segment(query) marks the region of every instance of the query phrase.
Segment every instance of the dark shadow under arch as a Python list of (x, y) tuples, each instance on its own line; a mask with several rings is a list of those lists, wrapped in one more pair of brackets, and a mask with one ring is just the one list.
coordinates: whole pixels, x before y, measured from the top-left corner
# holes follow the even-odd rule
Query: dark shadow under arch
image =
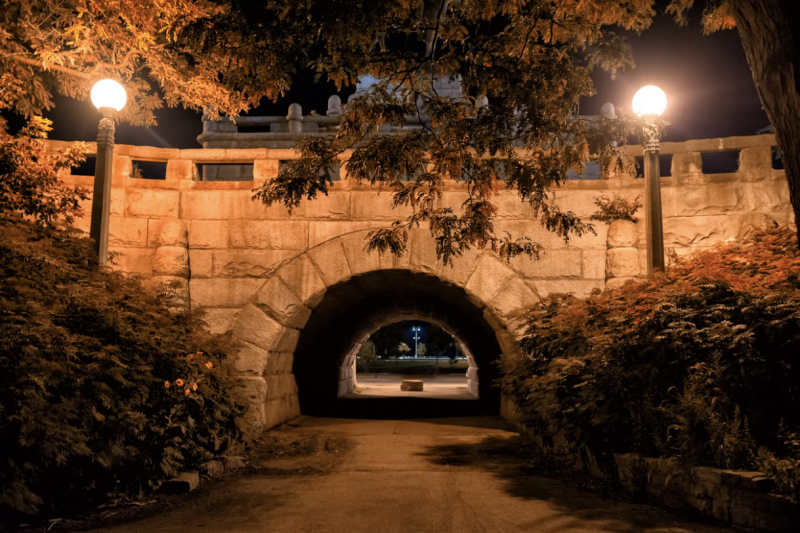
[[(294, 356), (293, 371), (298, 384), (301, 413), (309, 415), (384, 418), (406, 418), (485, 414), (499, 414), (500, 393), (494, 385), (498, 374), (497, 362), (502, 354), (494, 331), (483, 316), (483, 311), (470, 300), (465, 291), (434, 276), (402, 270), (384, 270), (360, 275), (329, 288), (301, 332)], [(362, 342), (365, 334), (399, 317), (429, 318), (442, 324), (469, 350), (477, 366), (479, 397), (477, 401), (452, 401), (431, 399), (393, 398), (365, 400), (350, 400), (339, 397), (341, 374), (346, 358), (356, 344)]]

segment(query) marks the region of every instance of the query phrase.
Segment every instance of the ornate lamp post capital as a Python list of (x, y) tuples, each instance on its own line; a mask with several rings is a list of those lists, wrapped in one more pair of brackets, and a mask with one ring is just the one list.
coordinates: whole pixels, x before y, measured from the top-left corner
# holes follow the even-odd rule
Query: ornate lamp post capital
[[(99, 123), (97, 142), (99, 147), (100, 145), (113, 147), (115, 143), (114, 137), (115, 135), (115, 124), (113, 119), (113, 115), (109, 116), (105, 112)], [(105, 108), (101, 112), (109, 109)]]
[(660, 152), (660, 140), (658, 128), (654, 121), (657, 117), (649, 117), (642, 117), (649, 121), (643, 126), (643, 134), (642, 145), (644, 153), (653, 152)]

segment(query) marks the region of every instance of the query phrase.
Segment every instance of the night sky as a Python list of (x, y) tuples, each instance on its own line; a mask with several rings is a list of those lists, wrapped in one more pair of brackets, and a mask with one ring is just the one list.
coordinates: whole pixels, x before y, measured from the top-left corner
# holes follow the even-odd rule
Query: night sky
[[(759, 101), (737, 32), (731, 29), (704, 37), (696, 15), (688, 27), (680, 27), (662, 13), (642, 35), (628, 34), (633, 49), (636, 68), (619, 74), (613, 82), (604, 72), (596, 76), (597, 95), (581, 104), (581, 114), (596, 114), (606, 101), (629, 111), (633, 94), (642, 85), (657, 85), (666, 91), (669, 103), (663, 118), (670, 123), (665, 141), (753, 134), (770, 124)], [(116, 136), (117, 143), (182, 148), (198, 148), (196, 138), (202, 131), (200, 114), (182, 109), (164, 109), (157, 112), (159, 126), (148, 128), (119, 124)], [(46, 115), (54, 120), (53, 139), (95, 141), (99, 115), (90, 102), (83, 102), (57, 97), (55, 107)], [(289, 94), (275, 103), (265, 102), (252, 115), (286, 115), (289, 104), (296, 102), (301, 104), (305, 115), (313, 109), (324, 114), (328, 97), (335, 92), (331, 83), (313, 86), (311, 75), (297, 81)], [(350, 94), (351, 90), (342, 94), (343, 98)]]

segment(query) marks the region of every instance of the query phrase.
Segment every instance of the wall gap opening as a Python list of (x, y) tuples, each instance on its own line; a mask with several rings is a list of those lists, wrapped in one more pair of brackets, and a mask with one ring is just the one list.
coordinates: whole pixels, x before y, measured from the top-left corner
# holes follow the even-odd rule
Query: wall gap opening
[(738, 171), (739, 167), (739, 150), (734, 151), (708, 152), (701, 153), (702, 163), (702, 170), (703, 174), (713, 174), (734, 173)]
[(352, 391), (341, 391), (340, 397), (354, 399), (400, 397), (454, 400), (477, 400), (479, 393), (477, 383), (477, 365), (462, 343), (438, 325), (420, 320), (402, 320), (384, 326), (373, 332), (362, 342), (355, 345), (350, 354), (355, 375), (355, 383)]

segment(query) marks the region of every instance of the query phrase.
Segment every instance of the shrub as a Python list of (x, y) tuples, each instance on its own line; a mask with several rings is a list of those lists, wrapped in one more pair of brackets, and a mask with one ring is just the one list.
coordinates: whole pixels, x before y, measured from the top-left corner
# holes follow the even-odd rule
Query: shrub
[(0, 363), (4, 375), (0, 396), (0, 505), (25, 513), (68, 512), (149, 491), (180, 470), (195, 468), (214, 453), (222, 453), (241, 436), (236, 421), (243, 407), (233, 392), (236, 382), (226, 357), (226, 340), (204, 332), (198, 313), (170, 311), (165, 300), (149, 296), (135, 278), (97, 270), (87, 240), (25, 222), (1, 223), (0, 266), (5, 274), (0, 281)]
[(43, 140), (51, 129), (51, 121), (35, 116), (16, 136), (9, 135), (4, 128), (0, 128), (0, 219), (17, 219), (24, 216), (47, 226), (56, 226), (63, 222), (69, 224), (80, 211), (80, 200), (88, 199), (85, 191), (77, 187), (66, 187), (59, 183), (58, 174), (84, 161), (87, 148), (84, 143), (78, 143), (61, 153), (48, 154)]
[[(729, 245), (679, 260), (660, 278), (629, 283), (619, 289), (596, 292), (584, 299), (566, 295), (551, 295), (524, 314), (528, 330), (522, 342), (524, 357), (504, 363), (503, 389), (518, 404), (521, 421), (548, 442), (566, 446), (573, 453), (585, 447), (601, 458), (611, 453), (636, 452), (648, 455), (676, 457), (684, 463), (729, 468), (755, 468), (772, 454), (773, 463), (789, 458), (780, 439), (781, 427), (796, 433), (800, 427), (800, 412), (795, 408), (800, 397), (800, 263), (795, 234), (784, 228), (755, 234), (747, 245)], [(786, 481), (781, 488), (791, 489)]]
[(637, 218), (634, 215), (642, 205), (639, 201), (639, 197), (631, 201), (619, 196), (613, 198), (609, 198), (604, 195), (600, 195), (594, 202), (599, 209), (589, 218), (610, 224), (617, 220), (626, 220), (636, 222)]

